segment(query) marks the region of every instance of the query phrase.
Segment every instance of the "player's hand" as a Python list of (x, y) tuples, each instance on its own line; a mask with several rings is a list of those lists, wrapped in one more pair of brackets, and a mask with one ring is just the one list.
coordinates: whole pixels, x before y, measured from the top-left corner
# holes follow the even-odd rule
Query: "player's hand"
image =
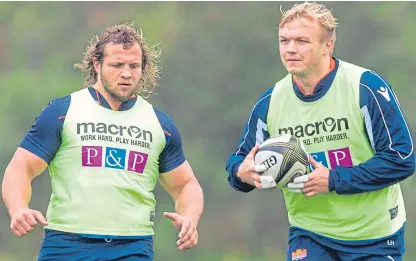
[(304, 195), (309, 197), (316, 195), (320, 193), (325, 193), (329, 192), (329, 169), (324, 166), (320, 163), (316, 161), (309, 155), (309, 161), (314, 168), (314, 170), (309, 175), (305, 175), (295, 178), (292, 183), (287, 184), (289, 190), (296, 192), (296, 190), (300, 190)]
[(176, 228), (180, 230), (178, 237), (179, 238), (177, 242), (178, 248), (180, 250), (188, 249), (193, 247), (197, 245), (198, 241), (198, 233), (195, 222), (189, 217), (187, 216), (183, 216), (176, 213), (166, 212), (164, 212), (164, 216), (172, 220), (172, 223)]
[(39, 222), (44, 225), (46, 226), (48, 224), (45, 217), (43, 216), (41, 212), (27, 208), (21, 208), (21, 209), (14, 211), (16, 212), (11, 213), (11, 221), (10, 228), (13, 233), (20, 237), (25, 235), (29, 232), (33, 230), (38, 223)]
[[(259, 189), (273, 187), (273, 184), (270, 185), (269, 180), (266, 179), (270, 177), (263, 177), (258, 173), (264, 171), (268, 168), (263, 165), (255, 165), (254, 157), (259, 147), (258, 145), (255, 145), (246, 157), (240, 166), (237, 175), (241, 180)], [(274, 187), (277, 185), (274, 183)], [(272, 179), (272, 184), (274, 181)]]

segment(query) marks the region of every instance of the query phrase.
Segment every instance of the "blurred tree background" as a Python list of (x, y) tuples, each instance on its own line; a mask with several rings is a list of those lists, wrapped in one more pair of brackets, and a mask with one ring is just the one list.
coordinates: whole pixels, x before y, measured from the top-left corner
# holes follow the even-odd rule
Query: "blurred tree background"
[[(158, 199), (155, 242), (155, 261), (284, 261), (287, 244), (287, 215), (281, 191), (255, 191), (245, 194), (234, 191), (226, 182), (225, 161), (236, 147), (246, 121), (257, 98), (286, 74), (278, 54), (277, 27), (280, 17), (280, 4), (287, 11), (295, 2), (42, 2), (0, 2), (0, 142), (2, 149), (0, 156), (0, 172), (3, 173), (16, 148), (42, 108), (51, 100), (83, 88), (83, 77), (72, 65), (80, 60), (90, 38), (108, 26), (133, 20), (143, 29), (144, 35), (150, 43), (159, 44), (162, 50), (163, 76), (156, 90), (158, 94), (149, 98), (152, 103), (172, 116), (183, 136), (184, 150), (205, 192), (205, 213), (200, 223), (200, 239), (198, 247), (182, 253), (175, 248), (176, 232), (170, 222), (162, 216), (163, 211), (175, 209), (166, 192), (159, 185), (155, 192)], [(414, 116), (416, 90), (412, 78), (416, 64), (416, 49), (413, 45), (416, 38), (416, 2), (325, 2), (339, 20), (335, 57), (375, 70), (385, 77), (395, 90), (411, 129), (416, 130), (416, 120)], [(35, 261), (44, 231), (39, 227), (24, 238), (16, 238), (9, 230), (9, 216), (3, 203), (0, 207), (0, 261)], [(416, 210), (412, 208), (416, 179), (412, 177), (402, 183), (407, 209), (407, 252), (403, 261), (416, 260)], [(31, 207), (45, 212), (50, 194), (49, 176), (45, 173), (34, 180)]]

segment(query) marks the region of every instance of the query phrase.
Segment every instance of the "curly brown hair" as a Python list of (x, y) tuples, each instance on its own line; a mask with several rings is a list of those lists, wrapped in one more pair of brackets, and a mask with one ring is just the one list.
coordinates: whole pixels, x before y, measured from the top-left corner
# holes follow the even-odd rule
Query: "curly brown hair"
[(87, 87), (93, 85), (97, 82), (97, 77), (98, 75), (94, 68), (94, 59), (102, 63), (105, 45), (109, 43), (122, 44), (125, 49), (129, 48), (136, 43), (140, 45), (142, 52), (142, 67), (143, 73), (138, 85), (139, 89), (137, 94), (146, 97), (153, 93), (154, 88), (157, 86), (157, 80), (160, 79), (160, 69), (159, 65), (160, 49), (155, 46), (150, 47), (146, 42), (142, 34), (142, 30), (134, 25), (134, 23), (125, 23), (106, 28), (101, 34), (92, 38), (89, 43), (85, 52), (83, 61), (74, 65), (74, 67), (81, 70), (84, 76), (84, 86)]

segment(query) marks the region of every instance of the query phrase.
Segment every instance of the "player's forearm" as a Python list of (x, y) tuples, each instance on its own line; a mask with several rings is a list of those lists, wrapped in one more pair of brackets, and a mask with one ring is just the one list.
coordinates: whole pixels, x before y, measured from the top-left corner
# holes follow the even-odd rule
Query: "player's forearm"
[(181, 215), (190, 217), (195, 223), (197, 225), (201, 216), (203, 212), (203, 192), (197, 180), (193, 178), (186, 183), (182, 189), (175, 203), (176, 212)]
[(377, 154), (366, 162), (354, 167), (347, 168), (341, 167), (337, 167), (335, 171), (331, 171), (329, 179), (329, 190), (334, 190), (339, 194), (352, 194), (379, 190), (402, 181), (414, 173), (415, 169), (415, 159), (414, 154), (410, 155), (407, 158), (403, 159), (398, 156), (394, 156), (394, 154), (387, 155), (384, 153)]
[(7, 168), (5, 172), (4, 178), (2, 184), (2, 196), (6, 206), (10, 214), (21, 208), (27, 208), (29, 205), (32, 190), (31, 183), (31, 179), (29, 175), (25, 174), (28, 170), (22, 165), (16, 164), (11, 163)]

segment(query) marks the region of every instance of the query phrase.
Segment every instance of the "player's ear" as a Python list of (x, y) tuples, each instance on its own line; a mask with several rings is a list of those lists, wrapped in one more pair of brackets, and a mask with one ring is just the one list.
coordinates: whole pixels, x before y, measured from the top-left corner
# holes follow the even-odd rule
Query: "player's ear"
[(328, 38), (325, 42), (324, 52), (324, 56), (329, 55), (331, 56), (332, 55), (332, 51), (334, 46), (334, 41), (331, 37), (329, 40)]
[(101, 65), (99, 61), (95, 59), (93, 59), (93, 62), (94, 68), (97, 74), (100, 72), (100, 67)]

